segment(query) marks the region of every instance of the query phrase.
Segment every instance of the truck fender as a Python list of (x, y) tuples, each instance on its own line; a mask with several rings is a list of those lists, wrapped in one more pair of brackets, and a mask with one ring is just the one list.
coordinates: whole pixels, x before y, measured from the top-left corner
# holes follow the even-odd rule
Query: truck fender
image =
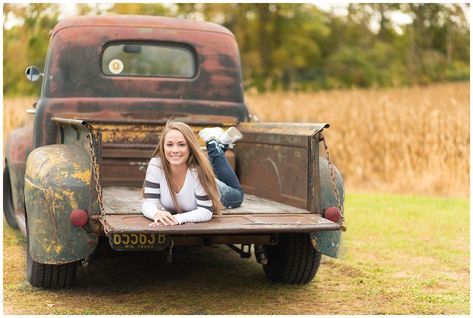
[(12, 195), (12, 201), (15, 215), (25, 214), (24, 195), (24, 178), (26, 166), (26, 160), (28, 155), (31, 151), (33, 142), (33, 127), (23, 127), (12, 131), (7, 137), (5, 150), (6, 156), (6, 164), (9, 171)]
[(46, 264), (62, 264), (74, 262), (89, 256), (96, 248), (98, 241), (98, 236), (92, 232), (88, 224), (81, 227), (76, 227), (71, 223), (70, 216), (72, 210), (77, 209), (88, 210), (91, 194), (91, 166), (89, 157), (85, 149), (77, 145), (69, 144), (59, 144), (40, 147), (32, 151), (28, 157), (26, 165), (25, 182), (25, 201), (27, 216), (29, 251), (32, 258), (35, 262)]
[[(319, 156), (320, 193), (321, 203), (321, 214), (328, 208), (333, 206), (336, 207), (338, 206), (337, 200), (333, 188), (328, 163), (326, 159)], [(341, 233), (340, 229), (335, 231), (319, 231), (311, 233), (312, 242), (315, 242), (315, 248), (322, 254), (333, 257), (338, 257), (339, 249), (341, 241)], [(336, 186), (340, 195), (340, 203), (343, 210), (344, 204), (344, 183), (341, 175), (337, 168), (333, 165), (336, 182)]]

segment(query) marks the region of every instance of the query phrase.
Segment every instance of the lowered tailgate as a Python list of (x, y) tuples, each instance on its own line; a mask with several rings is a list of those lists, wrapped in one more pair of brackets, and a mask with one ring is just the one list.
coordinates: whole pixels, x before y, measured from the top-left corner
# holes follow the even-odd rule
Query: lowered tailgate
[(144, 217), (141, 213), (141, 188), (108, 187), (104, 189), (104, 198), (106, 215), (102, 222), (107, 236), (113, 233), (158, 233), (178, 235), (201, 235), (228, 234), (283, 233), (294, 232), (307, 233), (315, 231), (332, 230), (337, 230), (341, 227), (337, 224), (308, 211), (252, 195), (246, 195), (241, 207), (234, 209), (227, 209), (223, 211), (223, 215), (216, 215), (209, 222), (195, 223), (189, 223), (177, 226), (150, 227), (151, 220)]

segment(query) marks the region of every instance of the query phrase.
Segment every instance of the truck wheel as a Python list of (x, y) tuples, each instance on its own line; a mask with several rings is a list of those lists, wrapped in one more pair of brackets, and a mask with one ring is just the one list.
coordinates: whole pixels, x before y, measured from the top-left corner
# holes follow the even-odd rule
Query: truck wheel
[(265, 250), (268, 262), (263, 267), (265, 274), (272, 282), (290, 284), (307, 284), (313, 279), (319, 267), (321, 259), (321, 255), (318, 251), (314, 249), (310, 241), (308, 234), (283, 234), (279, 236), (279, 243), (274, 246), (266, 246)]
[(15, 214), (13, 206), (13, 202), (10, 176), (7, 164), (4, 169), (3, 176), (3, 209), (5, 218), (8, 224), (11, 228), (18, 229), (18, 225), (15, 218)]
[(77, 262), (65, 264), (57, 265), (43, 264), (35, 262), (31, 257), (29, 250), (29, 239), (27, 235), (27, 274), (27, 278), (32, 286), (46, 288), (62, 288), (71, 286), (75, 278), (77, 267)]

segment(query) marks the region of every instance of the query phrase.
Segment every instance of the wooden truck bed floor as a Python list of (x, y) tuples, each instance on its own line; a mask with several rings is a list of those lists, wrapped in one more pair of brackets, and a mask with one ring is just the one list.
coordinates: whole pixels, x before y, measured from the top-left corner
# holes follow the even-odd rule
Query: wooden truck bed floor
[(309, 211), (247, 194), (241, 207), (223, 210), (223, 215), (215, 215), (211, 221), (199, 223), (189, 223), (177, 226), (170, 226), (150, 227), (149, 225), (152, 221), (144, 217), (141, 212), (142, 199), (141, 194), (141, 188), (113, 187), (105, 187), (103, 193), (106, 215), (106, 219), (104, 223), (106, 233), (145, 233), (156, 232), (168, 234), (186, 235), (205, 234), (242, 234), (296, 232), (310, 232), (324, 230), (339, 230), (339, 225)]

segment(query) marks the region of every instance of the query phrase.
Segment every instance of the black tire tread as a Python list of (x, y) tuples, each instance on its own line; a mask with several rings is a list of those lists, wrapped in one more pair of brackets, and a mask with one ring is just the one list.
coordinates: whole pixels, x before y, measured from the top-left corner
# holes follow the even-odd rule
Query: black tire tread
[(77, 268), (77, 262), (72, 263), (57, 265), (45, 264), (41, 264), (34, 261), (31, 258), (29, 261), (31, 262), (30, 266), (32, 266), (30, 274), (28, 278), (31, 285), (36, 287), (51, 288), (62, 288), (71, 286), (74, 280)]
[(318, 251), (314, 249), (307, 234), (283, 234), (279, 236), (279, 244), (275, 246), (267, 246), (266, 249), (268, 261), (267, 265), (262, 266), (267, 277), (272, 281), (277, 283), (294, 284), (307, 284), (314, 278), (320, 264), (321, 259), (321, 255)]
[(27, 230), (27, 251), (26, 249), (27, 257), (27, 278), (31, 285), (35, 287), (48, 288), (61, 288), (70, 287), (73, 283), (76, 275), (77, 267), (77, 262), (57, 265), (47, 264), (42, 264), (34, 261), (31, 256), (29, 250), (29, 234)]

